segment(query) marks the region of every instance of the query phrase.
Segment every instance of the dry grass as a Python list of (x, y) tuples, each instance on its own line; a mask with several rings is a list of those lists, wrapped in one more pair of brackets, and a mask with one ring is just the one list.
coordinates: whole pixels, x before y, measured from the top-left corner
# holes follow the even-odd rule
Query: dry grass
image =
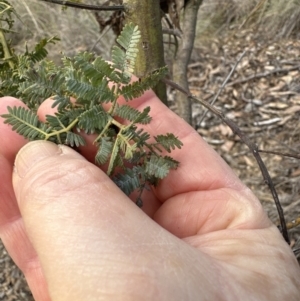
[(92, 50), (106, 58), (110, 57), (109, 56), (111, 45), (114, 41), (113, 34), (109, 31), (101, 37), (99, 26), (94, 17), (93, 13), (85, 10), (71, 9), (62, 9), (62, 6), (47, 3), (36, 0), (20, 0), (12, 2), (17, 12), (20, 16), (22, 21), (17, 20), (14, 28), (18, 33), (12, 36), (13, 44), (17, 51), (23, 51), (26, 41), (29, 46), (33, 46), (38, 40), (44, 37), (57, 36), (62, 40), (55, 45), (49, 48), (51, 58), (57, 60), (62, 51), (67, 55), (72, 55), (79, 51), (88, 50)]
[(201, 8), (199, 12), (198, 31), (198, 37), (205, 40), (212, 35), (218, 34), (230, 29), (238, 30), (251, 27), (262, 32), (266, 38), (287, 38), (293, 35), (299, 35), (300, 21), (300, 0), (226, 0), (204, 0)]
[[(18, 33), (12, 36), (13, 42), (17, 51), (23, 51), (26, 41), (30, 47), (37, 41), (43, 37), (57, 35), (61, 40), (57, 45), (49, 48), (51, 58), (58, 61), (62, 51), (67, 55), (72, 55), (81, 50), (94, 50), (97, 54), (101, 54), (104, 58), (109, 59), (111, 46), (113, 44), (115, 36), (110, 30), (102, 37), (99, 31), (99, 27), (92, 12), (70, 8), (64, 11), (61, 6), (44, 2), (37, 0), (20, 0), (16, 1), (12, 1), (23, 22), (17, 21), (15, 29)], [(210, 42), (212, 36), (224, 33), (229, 29), (237, 31), (251, 27), (260, 31), (267, 39), (277, 38), (286, 38), (292, 35), (298, 35), (300, 24), (300, 0), (204, 0), (199, 12), (196, 46), (205, 41)], [(84, 3), (95, 4), (99, 4), (99, 0), (85, 0)]]
[[(12, 1), (16, 10), (19, 14), (23, 22), (17, 21), (15, 29), (18, 33), (12, 37), (17, 51), (23, 51), (26, 40), (30, 47), (43, 36), (57, 36), (62, 40), (57, 45), (50, 48), (50, 57), (57, 60), (61, 52), (71, 55), (81, 50), (93, 50), (108, 60), (110, 54), (110, 50), (115, 38), (112, 32), (108, 31), (105, 35), (101, 37), (98, 24), (95, 19), (93, 13), (84, 10), (72, 9), (63, 10), (61, 6), (47, 3), (37, 0), (19, 0)], [(198, 25), (198, 31), (196, 44), (205, 41), (209, 41), (212, 35), (221, 34), (229, 29), (238, 30), (252, 27), (263, 32), (267, 38), (285, 38), (298, 33), (300, 26), (300, 0), (204, 0), (199, 12)], [(85, 2), (91, 4), (99, 4), (98, 0), (90, 0)]]

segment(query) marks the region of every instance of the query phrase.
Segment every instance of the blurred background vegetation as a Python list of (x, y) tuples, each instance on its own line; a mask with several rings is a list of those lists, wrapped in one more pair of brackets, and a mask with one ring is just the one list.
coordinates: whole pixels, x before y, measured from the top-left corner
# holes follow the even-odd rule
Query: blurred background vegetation
[[(70, 55), (83, 50), (92, 50), (108, 59), (110, 54), (110, 49), (114, 41), (115, 37), (111, 29), (105, 29), (101, 32), (93, 12), (84, 10), (70, 8), (66, 9), (59, 5), (51, 4), (38, 0), (12, 0), (12, 3), (20, 16), (22, 21), (16, 20), (15, 31), (18, 33), (12, 35), (13, 44), (17, 51), (21, 51), (24, 47), (26, 42), (30, 48), (36, 41), (45, 36), (58, 36), (62, 41), (50, 48), (50, 58), (57, 60), (61, 52)], [(204, 43), (209, 43), (211, 37), (221, 35), (225, 32), (232, 31), (238, 31), (246, 28), (250, 28), (261, 31), (262, 35), (265, 39), (281, 39), (299, 35), (300, 23), (300, 0), (204, 0), (199, 12), (197, 30), (196, 47)], [(82, 1), (89, 4), (101, 5), (104, 2), (101, 0)], [(102, 12), (102, 18), (108, 18), (111, 13)]]

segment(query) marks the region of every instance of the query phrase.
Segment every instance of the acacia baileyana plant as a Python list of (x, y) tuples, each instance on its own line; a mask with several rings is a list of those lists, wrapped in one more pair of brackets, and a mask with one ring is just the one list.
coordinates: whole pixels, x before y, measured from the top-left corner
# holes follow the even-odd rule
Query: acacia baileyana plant
[[(160, 180), (166, 177), (170, 170), (178, 168), (179, 162), (168, 156), (162, 154), (166, 152), (170, 153), (174, 148), (181, 148), (182, 144), (172, 133), (163, 134), (152, 137), (141, 127), (151, 122), (150, 107), (146, 107), (143, 111), (139, 111), (129, 105), (130, 100), (140, 96), (147, 90), (155, 86), (168, 70), (164, 67), (137, 81), (131, 81), (137, 54), (137, 44), (140, 39), (140, 32), (137, 27), (132, 24), (127, 24), (124, 28), (112, 50), (112, 62), (108, 63), (100, 57), (96, 57), (93, 53), (83, 52), (72, 57), (63, 57), (60, 67), (47, 59), (46, 45), (55, 42), (55, 38), (42, 40), (31, 53), (27, 48), (23, 55), (15, 55), (5, 37), (1, 39), (0, 55), (2, 55), (2, 62), (0, 72), (1, 96), (8, 95), (19, 97), (29, 108), (17, 107), (8, 107), (8, 113), (1, 115), (5, 123), (10, 124), (12, 129), (29, 140), (48, 140), (58, 144), (65, 144), (75, 148), (85, 144), (85, 140), (79, 133), (83, 132), (95, 135), (94, 143), (97, 148), (95, 163), (101, 166), (107, 164), (107, 173), (126, 195), (130, 195), (134, 190), (139, 192), (136, 201), (137, 205), (142, 206), (141, 193), (150, 185), (157, 185)], [(37, 115), (37, 110), (40, 104), (51, 96), (54, 100), (53, 107), (57, 108), (55, 115), (47, 115), (45, 122), (40, 121)], [(0, 9), (7, 9), (9, 2), (0, 2)], [(127, 103), (122, 105), (117, 102), (120, 96), (124, 97)], [(2, 36), (10, 30), (1, 29)]]

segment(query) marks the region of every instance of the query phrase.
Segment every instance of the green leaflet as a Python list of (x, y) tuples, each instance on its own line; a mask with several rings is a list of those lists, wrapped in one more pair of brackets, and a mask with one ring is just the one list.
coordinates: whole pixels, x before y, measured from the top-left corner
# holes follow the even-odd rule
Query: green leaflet
[(118, 187), (127, 195), (129, 195), (136, 190), (141, 187), (141, 182), (145, 182), (145, 173), (144, 169), (140, 166), (134, 166), (132, 169), (128, 168), (125, 169), (125, 173), (123, 174), (121, 173), (117, 175), (113, 178), (113, 180)]
[(154, 137), (157, 142), (169, 153), (176, 148), (178, 148), (180, 149), (182, 145), (183, 145), (181, 141), (171, 133), (169, 133), (165, 135), (159, 135), (155, 137)]
[(167, 75), (168, 72), (167, 67), (163, 67), (159, 69), (152, 73), (148, 76), (132, 83), (124, 86), (122, 87), (120, 92), (122, 95), (127, 101), (141, 96), (143, 95), (145, 91), (149, 90), (149, 87), (153, 87), (157, 85), (160, 80)]
[(123, 106), (118, 106), (115, 111), (115, 116), (118, 116), (126, 120), (126, 119), (134, 123), (146, 124), (150, 123), (151, 119), (151, 118), (148, 114), (150, 111), (150, 107), (145, 108), (143, 111), (144, 112), (141, 112), (133, 108), (128, 105), (121, 105)]
[(100, 132), (105, 126), (108, 122), (107, 117), (108, 117), (106, 112), (104, 111), (102, 107), (98, 105), (99, 106), (94, 106), (91, 108), (83, 112), (79, 117), (78, 127), (84, 130), (88, 133)]
[(47, 45), (52, 43), (53, 44), (54, 44), (61, 39), (58, 38), (56, 37), (52, 37), (48, 39), (46, 38), (42, 39), (35, 47), (34, 51), (30, 52), (29, 52), (27, 48), (24, 56), (25, 57), (27, 56), (29, 60), (33, 63), (39, 62), (46, 58), (48, 54), (48, 52), (46, 48)]
[(128, 84), (134, 71), (135, 63), (138, 51), (137, 46), (141, 36), (137, 26), (135, 26), (132, 24), (127, 24), (124, 28), (117, 40), (118, 43), (122, 48), (116, 45), (112, 48), (112, 60), (114, 68), (121, 71), (120, 76), (122, 83)]
[[(23, 54), (16, 56), (12, 50), (12, 57), (8, 59), (4, 57), (3, 46), (0, 41), (1, 68), (0, 73), (0, 95), (9, 95), (21, 98), (29, 109), (22, 107), (8, 107), (6, 114), (1, 115), (5, 123), (10, 124), (13, 130), (29, 140), (47, 140), (59, 144), (65, 144), (75, 148), (86, 145), (85, 136), (89, 134), (87, 141), (95, 146), (95, 161), (98, 165), (107, 167), (107, 173), (124, 193), (129, 195), (133, 192), (138, 191), (136, 203), (141, 207), (142, 201), (142, 193), (146, 187), (154, 186), (169, 173), (170, 169), (176, 169), (180, 164), (170, 156), (161, 156), (162, 149), (170, 152), (176, 148), (180, 148), (182, 144), (173, 134), (169, 133), (151, 138), (147, 128), (152, 119), (149, 106), (141, 111), (131, 106), (129, 101), (142, 95), (146, 91), (156, 85), (167, 73), (167, 69), (163, 67), (143, 78), (133, 82), (132, 77), (138, 52), (137, 48), (140, 38), (140, 33), (137, 27), (132, 24), (127, 24), (117, 40), (118, 45), (113, 48), (111, 64), (89, 52), (78, 53), (73, 57), (62, 57), (62, 63), (58, 65), (47, 59), (47, 45), (58, 41), (55, 37), (41, 40), (32, 51), (26, 48)], [(41, 122), (38, 118), (37, 111), (41, 103), (48, 98), (53, 98), (52, 108), (57, 112), (46, 116), (45, 122)], [(0, 11), (9, 2), (0, 0)], [(127, 104), (117, 103), (121, 95), (126, 100)]]
[(72, 59), (74, 69), (82, 71), (86, 77), (90, 81), (93, 86), (96, 86), (101, 83), (104, 78), (106, 78), (111, 81), (113, 81), (117, 83), (121, 81), (112, 65), (107, 62), (100, 57), (96, 57), (91, 53), (85, 52), (77, 55)]
[(68, 131), (67, 134), (66, 138), (65, 143), (66, 144), (70, 145), (72, 147), (76, 146), (77, 147), (82, 146), (86, 144), (84, 138), (81, 136), (75, 133)]
[(145, 167), (145, 172), (150, 176), (154, 176), (155, 178), (162, 179), (166, 177), (172, 167), (170, 165), (169, 161), (162, 157), (158, 157), (157, 155), (151, 155), (150, 160), (146, 162)]
[(31, 111), (23, 107), (8, 107), (8, 114), (3, 114), (1, 117), (5, 119), (4, 123), (12, 125), (12, 130), (16, 131), (19, 134), (30, 140), (45, 139), (47, 133), (49, 129), (46, 125), (39, 121), (37, 115)]
[(109, 137), (103, 137), (100, 139), (100, 143), (98, 145), (98, 151), (95, 158), (96, 164), (97, 162), (100, 166), (101, 165), (105, 164), (108, 160), (112, 152), (113, 147), (113, 143), (112, 140), (111, 142)]

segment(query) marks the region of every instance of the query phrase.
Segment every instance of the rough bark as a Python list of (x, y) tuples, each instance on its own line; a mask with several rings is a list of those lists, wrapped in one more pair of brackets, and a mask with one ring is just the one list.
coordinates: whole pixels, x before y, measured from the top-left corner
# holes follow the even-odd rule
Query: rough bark
[[(173, 65), (173, 80), (182, 87), (188, 90), (187, 69), (194, 43), (196, 28), (197, 19), (197, 15), (199, 8), (203, 1), (204, 0), (190, 0), (186, 2), (182, 16), (181, 27), (183, 33), (182, 37), (179, 41), (178, 49), (177, 53), (176, 58)], [(175, 95), (175, 100), (178, 107), (178, 112), (181, 117), (190, 124), (192, 123), (192, 115), (191, 100), (185, 95), (177, 91)]]

